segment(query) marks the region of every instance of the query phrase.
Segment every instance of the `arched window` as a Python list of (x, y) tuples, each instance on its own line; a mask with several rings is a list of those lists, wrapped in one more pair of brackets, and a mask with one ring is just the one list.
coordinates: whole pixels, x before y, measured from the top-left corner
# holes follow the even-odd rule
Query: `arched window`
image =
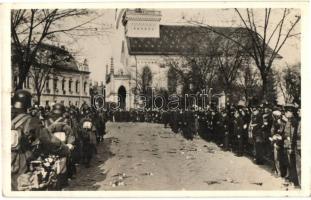
[(46, 90), (49, 91), (50, 87), (49, 85), (51, 84), (49, 84), (50, 78), (51, 77), (46, 77), (46, 83), (45, 81)]
[(72, 92), (72, 79), (69, 80), (69, 86), (68, 84), (69, 88), (69, 92)]
[(149, 87), (149, 90), (152, 85), (152, 73), (149, 67), (147, 66), (143, 68), (142, 75), (142, 87), (143, 93), (146, 93), (148, 89)]
[(86, 92), (87, 84), (86, 80), (84, 83), (84, 86), (83, 91)]
[(76, 93), (79, 93), (79, 81), (76, 81)]
[(170, 68), (167, 75), (167, 87), (170, 94), (176, 93), (177, 85), (177, 73), (175, 69), (174, 68)]
[(62, 90), (65, 91), (65, 84), (66, 80), (64, 78), (62, 81)]
[(54, 91), (58, 92), (56, 91), (58, 91), (58, 86), (57, 88), (58, 82), (58, 78), (56, 78), (58, 77), (54, 78), (53, 83), (53, 87)]

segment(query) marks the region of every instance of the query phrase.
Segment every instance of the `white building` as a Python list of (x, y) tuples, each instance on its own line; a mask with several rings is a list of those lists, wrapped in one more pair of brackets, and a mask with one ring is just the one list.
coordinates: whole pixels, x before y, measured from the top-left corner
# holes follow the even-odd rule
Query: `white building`
[[(90, 85), (90, 79), (89, 81), (90, 74), (87, 60), (84, 60), (84, 63), (78, 63), (74, 57), (63, 47), (59, 47), (51, 45), (43, 44), (38, 54), (41, 54), (42, 59), (40, 66), (46, 69), (39, 73), (34, 73), (34, 68), (31, 69), (22, 88), (29, 90), (32, 94), (34, 98), (34, 101), (38, 101), (37, 92), (34, 86), (40, 86), (41, 90), (40, 105), (44, 106), (47, 105), (51, 105), (54, 103), (62, 103), (65, 105), (73, 105), (80, 106), (83, 102), (90, 103), (90, 95), (89, 91)], [(13, 89), (18, 82), (18, 68), (13, 63), (12, 74), (12, 87)], [(48, 59), (52, 54), (59, 60), (52, 65), (50, 65)], [(33, 81), (37, 78), (42, 78), (42, 81)]]

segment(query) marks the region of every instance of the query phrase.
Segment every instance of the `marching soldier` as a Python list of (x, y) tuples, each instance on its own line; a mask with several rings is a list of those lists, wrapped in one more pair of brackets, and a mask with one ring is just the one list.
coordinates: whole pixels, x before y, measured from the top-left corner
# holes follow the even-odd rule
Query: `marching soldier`
[(63, 144), (60, 140), (52, 135), (45, 129), (40, 121), (37, 117), (33, 117), (27, 114), (27, 109), (31, 108), (31, 95), (28, 91), (24, 90), (17, 90), (12, 99), (12, 115), (11, 130), (12, 137), (11, 146), (11, 184), (12, 190), (24, 190), (25, 183), (20, 181), (24, 179), (19, 179), (22, 175), (26, 175), (29, 170), (29, 166), (30, 162), (36, 159), (39, 153), (54, 154), (62, 156), (69, 156), (69, 148)]
[[(64, 118), (65, 109), (64, 105), (60, 103), (57, 103), (53, 105), (52, 112), (51, 116), (45, 121), (45, 125), (48, 130), (52, 134), (60, 140), (65, 144), (66, 144), (71, 151), (74, 149), (75, 139), (76, 139), (72, 129), (69, 124), (68, 119)], [(74, 174), (75, 173), (75, 169), (73, 163), (71, 159), (71, 156), (68, 156), (60, 158), (60, 171), (58, 176), (60, 184), (60, 188), (61, 187), (68, 185), (68, 179), (66, 178), (71, 178)]]
[(90, 166), (90, 162), (92, 158), (94, 153), (97, 153), (97, 150), (95, 145), (96, 143), (96, 129), (93, 123), (92, 115), (90, 111), (90, 109), (86, 109), (82, 118), (79, 124), (79, 132), (82, 142), (82, 153), (81, 158), (82, 162), (87, 168)]

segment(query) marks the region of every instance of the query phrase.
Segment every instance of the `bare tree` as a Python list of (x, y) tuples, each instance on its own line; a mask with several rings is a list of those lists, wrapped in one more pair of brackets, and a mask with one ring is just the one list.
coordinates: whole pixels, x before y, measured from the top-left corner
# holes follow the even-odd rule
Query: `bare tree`
[[(256, 15), (254, 9), (234, 9), (242, 23), (242, 28), (240, 30), (241, 37), (244, 37), (248, 42), (242, 42), (231, 36), (231, 34), (222, 31), (209, 25), (204, 24), (201, 22), (197, 22), (192, 20), (189, 22), (205, 28), (208, 31), (212, 31), (232, 41), (245, 50), (254, 61), (258, 69), (259, 69), (262, 81), (262, 98), (265, 99), (267, 84), (267, 79), (273, 63), (276, 59), (280, 57), (279, 53), (282, 48), (289, 38), (299, 35), (301, 33), (294, 33), (295, 28), (299, 23), (301, 18), (300, 14), (294, 13), (292, 9), (276, 9), (266, 8), (263, 12), (263, 17)], [(277, 19), (274, 15), (272, 18), (272, 12), (282, 11), (281, 15), (275, 24), (270, 21)]]
[(217, 59), (217, 66), (219, 71), (218, 75), (222, 82), (224, 86), (224, 90), (226, 94), (230, 96), (234, 85), (237, 79), (237, 77), (239, 73), (239, 71), (244, 63), (244, 61), (247, 61), (247, 58), (244, 53), (242, 48), (238, 46), (233, 42), (232, 41), (227, 39), (221, 36), (219, 36), (223, 38), (222, 41), (221, 45), (218, 45), (218, 54), (215, 54)]
[(257, 98), (259, 94), (259, 90), (261, 86), (260, 75), (257, 69), (252, 68), (248, 61), (243, 66), (239, 71), (239, 74), (237, 83), (239, 90), (240, 88), (241, 93), (244, 97), (247, 105), (249, 105), (249, 101), (254, 98)]
[(22, 88), (22, 86), (25, 81), (32, 66), (35, 62), (38, 50), (45, 41), (50, 40), (54, 40), (60, 34), (69, 34), (74, 32), (77, 34), (82, 32), (85, 34), (86, 32), (99, 31), (95, 28), (87, 25), (100, 16), (84, 20), (80, 23), (65, 23), (66, 20), (73, 20), (88, 15), (90, 11), (83, 9), (62, 9), (64, 10), (56, 9), (20, 9), (18, 10), (12, 10), (11, 15), (11, 39), (15, 56), (15, 62), (18, 68), (18, 82), (14, 90)]
[(53, 47), (45, 45), (45, 48), (41, 48), (39, 49), (34, 62), (30, 70), (29, 71), (29, 77), (31, 78), (33, 87), (35, 91), (37, 98), (38, 102), (40, 102), (40, 99), (43, 91), (46, 86), (47, 82), (51, 76), (56, 78), (56, 76), (61, 77), (61, 73), (56, 69), (62, 65), (65, 65), (73, 61), (74, 58), (70, 54), (67, 50), (61, 48)]
[(301, 65), (302, 64), (298, 63), (292, 66), (286, 66), (286, 68), (277, 74), (277, 81), (278, 85), (286, 103), (294, 103), (298, 105), (302, 104), (301, 103), (301, 80), (300, 67)]

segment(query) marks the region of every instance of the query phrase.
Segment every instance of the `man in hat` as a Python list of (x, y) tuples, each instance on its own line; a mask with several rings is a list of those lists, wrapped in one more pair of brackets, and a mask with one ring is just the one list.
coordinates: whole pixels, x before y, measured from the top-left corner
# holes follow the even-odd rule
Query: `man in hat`
[(242, 115), (238, 109), (238, 107), (236, 111), (235, 110), (234, 118), (233, 123), (234, 121), (234, 128), (235, 144), (236, 144), (235, 147), (236, 147), (235, 149), (238, 157), (243, 155), (244, 147), (243, 128), (244, 124), (243, 120)]
[(269, 137), (271, 137), (271, 131), (273, 118), (272, 120), (272, 113), (270, 109), (270, 107), (268, 103), (265, 103), (263, 106), (263, 112), (262, 116), (263, 120), (262, 128), (263, 134), (263, 140), (264, 155), (267, 155), (272, 158), (272, 154), (269, 152), (272, 152), (271, 146), (270, 144)]
[(286, 169), (286, 173), (285, 177), (288, 181), (292, 182), (297, 185), (298, 183), (298, 179), (296, 169), (295, 157), (295, 153), (294, 151), (296, 147), (297, 133), (298, 122), (294, 115), (294, 109), (295, 111), (294, 105), (288, 103), (285, 107), (285, 114), (284, 119), (286, 123), (285, 122), (284, 137), (284, 149), (286, 156), (286, 165), (285, 163)]
[(255, 158), (256, 164), (262, 164), (264, 163), (263, 154), (264, 149), (263, 145), (264, 139), (263, 141), (262, 123), (263, 125), (262, 116), (258, 107), (254, 107), (252, 111), (250, 126), (252, 130), (252, 134), (254, 143), (255, 153)]
[(276, 174), (276, 175), (281, 176), (284, 174), (282, 169), (283, 165), (282, 159), (283, 155), (283, 151), (284, 145), (283, 141), (284, 133), (285, 123), (283, 119), (283, 115), (279, 108), (277, 106), (272, 113), (273, 119), (272, 128), (271, 133), (272, 133), (270, 138), (269, 138), (273, 145), (274, 159), (274, 166)]
[(227, 151), (229, 150), (230, 144), (230, 129), (229, 131), (230, 123), (231, 123), (230, 120), (231, 120), (228, 115), (228, 110), (223, 110), (222, 113), (221, 121), (220, 123), (223, 128), (221, 131), (222, 131), (223, 145), (224, 150)]

